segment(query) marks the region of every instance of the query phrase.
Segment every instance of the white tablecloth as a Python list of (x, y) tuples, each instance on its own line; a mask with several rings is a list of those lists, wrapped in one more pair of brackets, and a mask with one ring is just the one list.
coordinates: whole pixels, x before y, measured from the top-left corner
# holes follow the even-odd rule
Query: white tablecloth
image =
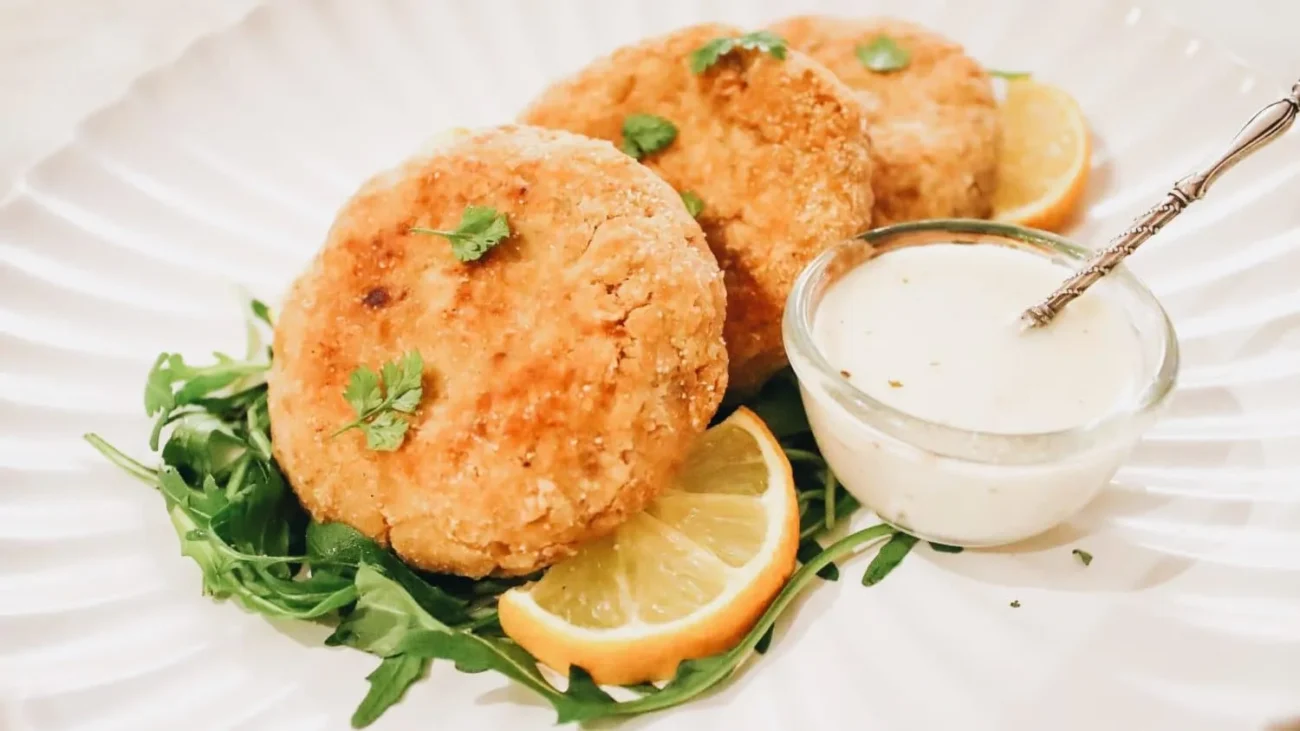
[[(198, 36), (234, 22), (261, 0), (0, 0), (0, 198), (24, 169), (68, 140), (77, 121), (111, 101), (139, 74), (173, 57)], [(1134, 0), (1209, 38), (1223, 43), (1277, 84), (1287, 86), (1300, 76), (1300, 0)], [(1042, 0), (1046, 2), (1084, 2), (1088, 0)]]

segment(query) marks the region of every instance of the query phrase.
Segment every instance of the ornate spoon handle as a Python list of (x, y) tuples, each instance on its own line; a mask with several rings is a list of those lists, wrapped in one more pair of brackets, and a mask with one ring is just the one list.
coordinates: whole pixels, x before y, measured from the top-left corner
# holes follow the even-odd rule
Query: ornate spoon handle
[(1022, 319), (1030, 328), (1046, 325), (1070, 302), (1111, 271), (1126, 257), (1173, 219), (1194, 201), (1202, 198), (1215, 180), (1233, 166), (1284, 133), (1292, 124), (1300, 111), (1300, 82), (1296, 82), (1287, 96), (1264, 107), (1241, 129), (1224, 153), (1200, 170), (1178, 181), (1162, 202), (1137, 218), (1104, 249), (1100, 251), (1079, 271), (1042, 302), (1022, 312)]

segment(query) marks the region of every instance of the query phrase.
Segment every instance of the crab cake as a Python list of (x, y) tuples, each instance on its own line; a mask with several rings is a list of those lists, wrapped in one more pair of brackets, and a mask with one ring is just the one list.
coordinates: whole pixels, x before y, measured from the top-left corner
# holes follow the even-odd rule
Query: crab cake
[[(876, 199), (875, 224), (879, 225), (930, 218), (951, 217), (987, 218), (991, 213), (1001, 135), (997, 107), (989, 74), (955, 42), (913, 23), (886, 18), (850, 19), (831, 17), (796, 17), (771, 25), (771, 30), (830, 68), (848, 85), (860, 91), (869, 109), (876, 167), (873, 185)], [(887, 72), (872, 71), (858, 58), (857, 49), (885, 35), (911, 55), (905, 68)]]
[[(670, 185), (607, 143), (557, 131), (509, 126), (462, 134), (367, 183), (341, 210), (320, 253), (289, 291), (277, 324), (269, 398), (275, 456), (316, 521), (342, 521), (393, 547), (405, 560), (424, 569), (472, 576), (525, 574), (567, 557), (579, 543), (604, 535), (645, 506), (666, 483), (715, 412), (726, 386), (724, 281), (699, 227)], [(394, 451), (372, 451), (359, 430), (334, 433), (357, 416), (343, 396), (351, 373), (363, 364), (375, 370), (415, 349), (423, 358), (422, 393), (403, 444)], [(454, 231), (468, 206), (490, 207), (505, 215), (510, 235), (476, 261), (459, 262), (448, 239), (411, 231), (414, 226)]]
[(713, 39), (741, 35), (734, 27), (711, 24), (691, 27), (625, 47), (548, 88), (520, 117), (524, 122), (621, 142), (624, 122), (631, 115), (652, 114), (672, 122), (678, 133), (667, 147), (641, 160), (679, 191), (695, 193), (704, 203), (699, 219), (726, 278), (728, 307), (725, 335), (729, 353), (731, 387), (741, 393), (753, 391), (786, 363), (781, 334), (781, 314), (796, 275), (815, 255), (833, 243), (871, 228), (872, 205), (870, 144), (866, 132), (866, 110), (853, 92), (822, 66), (796, 51), (781, 60), (759, 51), (734, 51), (700, 74), (691, 73), (689, 55)]

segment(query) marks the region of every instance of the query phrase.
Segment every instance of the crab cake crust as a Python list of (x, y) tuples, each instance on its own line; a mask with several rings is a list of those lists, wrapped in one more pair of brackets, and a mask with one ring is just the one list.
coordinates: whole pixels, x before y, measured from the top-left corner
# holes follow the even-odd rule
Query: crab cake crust
[[(937, 217), (988, 217), (991, 213), (1001, 135), (997, 105), (989, 75), (959, 44), (916, 24), (888, 18), (854, 19), (816, 16), (791, 18), (770, 26), (771, 30), (827, 66), (847, 84), (860, 92), (869, 109), (876, 167), (874, 180), (876, 226)], [(868, 70), (856, 56), (856, 47), (885, 34), (911, 53), (909, 66), (897, 71), (881, 73)]]
[(787, 363), (781, 335), (781, 316), (795, 277), (810, 260), (829, 245), (870, 228), (872, 204), (870, 143), (866, 133), (866, 110), (853, 92), (819, 64), (794, 51), (783, 62), (762, 52), (742, 51), (729, 54), (700, 76), (689, 70), (689, 54), (712, 39), (741, 33), (726, 25), (707, 24), (691, 27), (625, 47), (548, 88), (521, 116), (522, 121), (619, 142), (624, 118), (637, 112), (664, 116), (679, 128), (675, 142), (642, 161), (678, 190), (695, 192), (705, 203), (699, 219), (726, 278), (728, 305), (725, 335), (730, 356), (730, 386), (741, 394), (752, 391)]
[[(291, 288), (277, 323), (269, 397), (275, 455), (303, 503), (317, 521), (342, 521), (385, 543), (420, 568), (469, 576), (526, 574), (570, 555), (579, 543), (605, 534), (643, 507), (663, 488), (715, 411), (726, 385), (725, 285), (700, 229), (669, 185), (607, 143), (556, 131), (511, 125), (462, 135), (368, 182), (340, 211), (322, 251)], [(377, 368), (415, 348), (424, 359), (423, 395), (404, 443), (396, 452), (370, 451), (360, 430), (330, 435), (356, 416), (342, 396), (352, 370), (361, 365)], [(454, 230), (467, 205), (491, 206), (506, 215), (512, 234), (476, 262), (460, 263), (442, 237), (410, 233), (412, 226)]]

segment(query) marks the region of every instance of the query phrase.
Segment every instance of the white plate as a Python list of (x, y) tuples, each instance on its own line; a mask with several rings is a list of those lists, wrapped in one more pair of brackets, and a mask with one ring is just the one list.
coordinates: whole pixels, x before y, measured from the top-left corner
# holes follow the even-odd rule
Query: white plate
[[(179, 552), (157, 496), (117, 473), (78, 440), (91, 430), (140, 453), (148, 426), (141, 409), (141, 381), (154, 355), (165, 348), (197, 355), (242, 343), (235, 283), (271, 300), (317, 247), (336, 208), (365, 175), (398, 159), (439, 128), (506, 121), (547, 81), (626, 41), (710, 17), (749, 26), (815, 7), (863, 14), (859, 3), (656, 0), (287, 2), (263, 8), (140, 80), (122, 100), (85, 121), (74, 143), (34, 168), (0, 214), (0, 729), (341, 728), (364, 692), (371, 656), (319, 647), (322, 628), (273, 624), (200, 596), (199, 573)], [(1171, 409), (1103, 496), (1072, 524), (1013, 550), (941, 555), (920, 549), (879, 587), (863, 589), (851, 564), (842, 583), (820, 586), (779, 631), (772, 652), (721, 691), (684, 708), (630, 722), (628, 728), (1252, 729), (1300, 713), (1300, 262), (1300, 138), (1292, 134), (1234, 172), (1132, 262), (1162, 298), (1178, 325), (1185, 353), (1184, 381)], [(991, 67), (1030, 70), (1071, 90), (1085, 107), (1098, 139), (1089, 213), (1073, 233), (1087, 242), (1113, 231), (1277, 94), (1226, 55), (1124, 2), (896, 2), (869, 9), (916, 18), (956, 37)], [(462, 676), (440, 663), (377, 728), (546, 728), (554, 716), (526, 693), (491, 675)], [(1070, 555), (1077, 545), (1097, 557), (1085, 570)]]

